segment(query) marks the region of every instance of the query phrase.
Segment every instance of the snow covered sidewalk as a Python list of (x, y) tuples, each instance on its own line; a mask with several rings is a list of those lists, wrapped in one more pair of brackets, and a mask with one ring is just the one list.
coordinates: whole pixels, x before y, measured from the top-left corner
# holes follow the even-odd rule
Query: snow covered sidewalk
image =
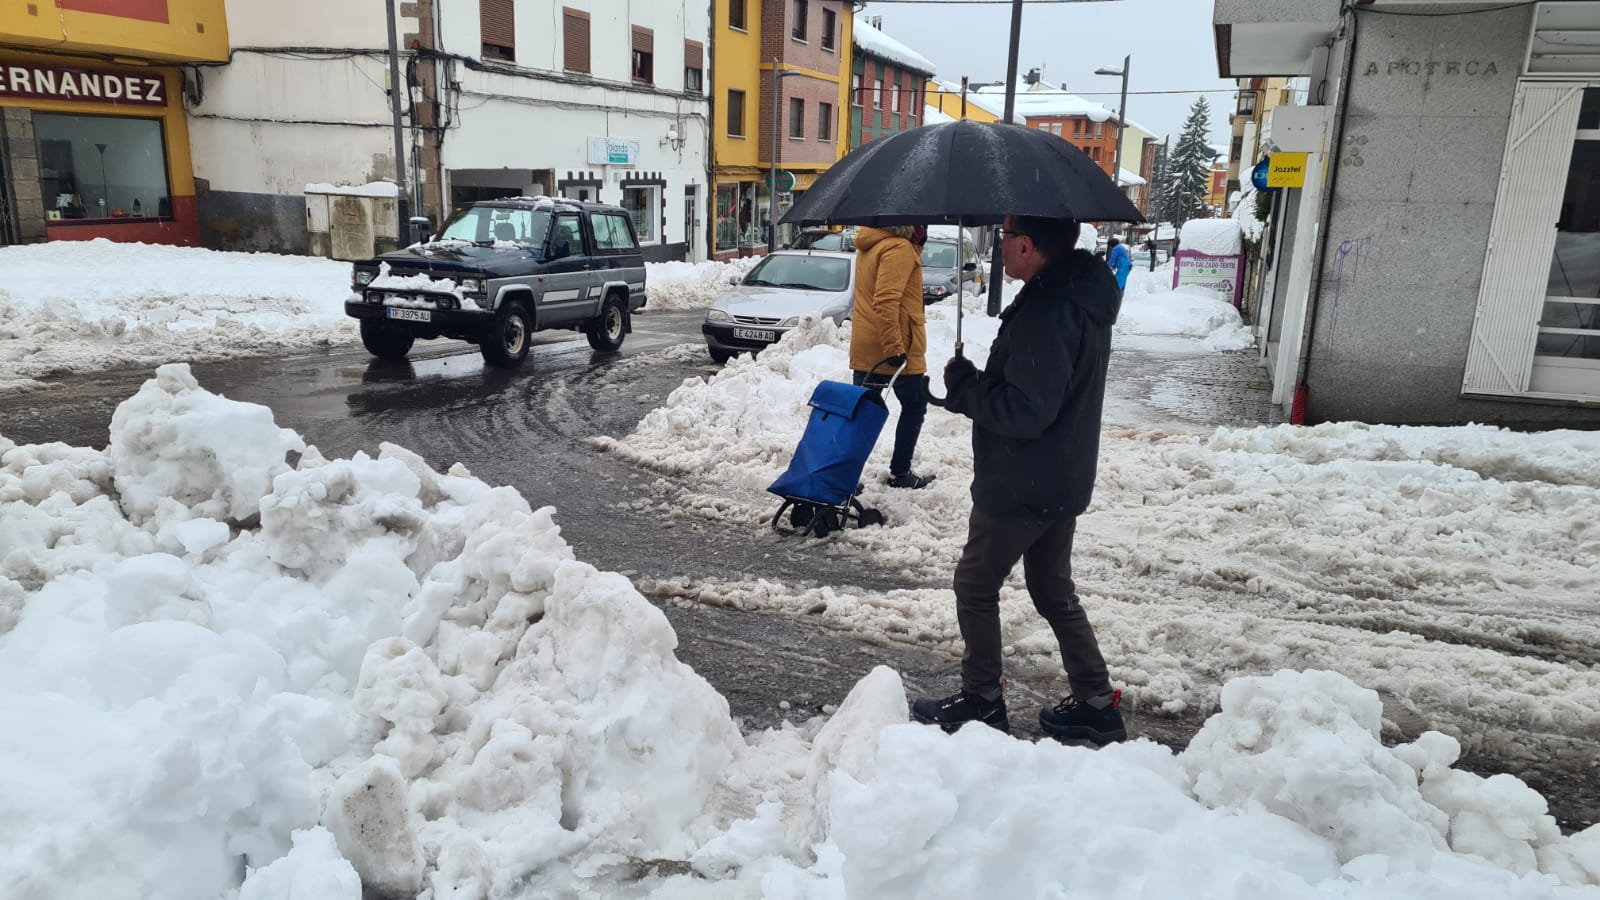
[[(0, 390), (27, 389), (50, 377), (131, 367), (152, 368), (167, 362), (198, 362), (299, 351), (359, 341), (355, 322), (344, 315), (343, 304), (350, 295), (350, 263), (311, 257), (216, 251), (160, 245), (114, 243), (99, 239), (85, 242), (62, 242), (0, 247)], [(704, 308), (759, 261), (755, 258), (728, 263), (647, 263), (648, 310)]]
[[(750, 898), (1190, 897), (1286, 897), (1594, 900), (1600, 895), (1600, 828), (1563, 838), (1538, 795), (1512, 777), (1481, 778), (1452, 768), (1460, 744), (1442, 733), (1385, 749), (1378, 696), (1334, 672), (1289, 672), (1228, 682), (1217, 713), (1181, 755), (1144, 740), (1097, 750), (1015, 740), (981, 727), (951, 735), (907, 723), (905, 688), (892, 670), (872, 671), (828, 719), (741, 736), (719, 695), (673, 656), (678, 636), (626, 579), (577, 561), (558, 533), (559, 514), (455, 469), (440, 474), (399, 446), (332, 461), (274, 422), (269, 410), (207, 393), (182, 366), (166, 366), (117, 410), (106, 450), (0, 442), (0, 788), (0, 893), (9, 899), (352, 900), (371, 894), (481, 900), (491, 897)], [(1178, 453), (1290, 455), (1335, 449), (1370, 462), (1411, 459), (1417, 447), (1343, 437), (1296, 448), (1266, 436)], [(1436, 465), (1498, 466), (1495, 446), (1471, 445), (1433, 456)], [(1547, 455), (1518, 471), (1571, 480), (1572, 468)], [(836, 348), (822, 342), (786, 359), (793, 368)], [(1183, 489), (1171, 466), (1144, 484)], [(1197, 629), (1156, 611), (1151, 627)], [(1205, 472), (1213, 498), (1228, 473)]]

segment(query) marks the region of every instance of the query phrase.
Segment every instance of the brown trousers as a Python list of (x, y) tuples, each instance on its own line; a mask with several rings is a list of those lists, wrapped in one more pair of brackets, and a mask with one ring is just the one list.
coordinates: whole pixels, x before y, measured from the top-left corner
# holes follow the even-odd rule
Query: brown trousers
[(1076, 520), (1035, 521), (994, 517), (974, 508), (970, 518), (968, 539), (954, 576), (958, 623), (965, 645), (962, 669), (963, 690), (991, 699), (999, 695), (1002, 670), (1002, 642), (998, 592), (1019, 558), (1023, 561), (1026, 586), (1037, 611), (1049, 624), (1057, 638), (1073, 696), (1083, 702), (1108, 700), (1112, 692), (1107, 668), (1088, 618), (1075, 592), (1070, 559)]

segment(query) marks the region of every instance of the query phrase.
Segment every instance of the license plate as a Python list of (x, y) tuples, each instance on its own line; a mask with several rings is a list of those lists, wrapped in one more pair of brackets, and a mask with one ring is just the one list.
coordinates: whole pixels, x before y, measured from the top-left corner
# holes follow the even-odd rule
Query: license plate
[(431, 321), (431, 311), (427, 310), (391, 307), (387, 311), (388, 317), (392, 319), (425, 322)]
[(776, 331), (761, 329), (739, 328), (733, 328), (733, 335), (735, 338), (755, 341), (776, 342)]

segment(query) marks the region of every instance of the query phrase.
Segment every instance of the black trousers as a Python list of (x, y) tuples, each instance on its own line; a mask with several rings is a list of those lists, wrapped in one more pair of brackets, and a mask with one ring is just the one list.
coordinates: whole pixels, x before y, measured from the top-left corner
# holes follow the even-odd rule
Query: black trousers
[(1084, 702), (1109, 698), (1112, 692), (1107, 667), (1087, 616), (1075, 592), (1070, 560), (1076, 518), (1053, 521), (1034, 521), (993, 517), (974, 507), (970, 518), (968, 539), (954, 577), (958, 623), (965, 645), (962, 667), (962, 689), (991, 699), (999, 694), (1002, 674), (1002, 642), (998, 592), (1019, 558), (1023, 561), (1026, 586), (1037, 611), (1047, 621), (1056, 636), (1073, 696)]

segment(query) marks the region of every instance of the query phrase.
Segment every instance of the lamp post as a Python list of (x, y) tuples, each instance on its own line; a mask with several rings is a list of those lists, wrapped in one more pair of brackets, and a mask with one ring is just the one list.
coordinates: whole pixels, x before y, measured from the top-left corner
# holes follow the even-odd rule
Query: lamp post
[(1100, 68), (1094, 71), (1096, 75), (1121, 76), (1121, 92), (1118, 111), (1118, 129), (1113, 178), (1120, 191), (1122, 187), (1121, 176), (1121, 166), (1124, 136), (1126, 128), (1126, 101), (1131, 55), (1125, 56), (1124, 63), (1121, 69)]
[(777, 178), (779, 155), (780, 103), (781, 94), (780, 85), (781, 78), (802, 74), (793, 70), (780, 70), (778, 58), (772, 58), (772, 127), (769, 192), (768, 254), (776, 250), (777, 224)]

